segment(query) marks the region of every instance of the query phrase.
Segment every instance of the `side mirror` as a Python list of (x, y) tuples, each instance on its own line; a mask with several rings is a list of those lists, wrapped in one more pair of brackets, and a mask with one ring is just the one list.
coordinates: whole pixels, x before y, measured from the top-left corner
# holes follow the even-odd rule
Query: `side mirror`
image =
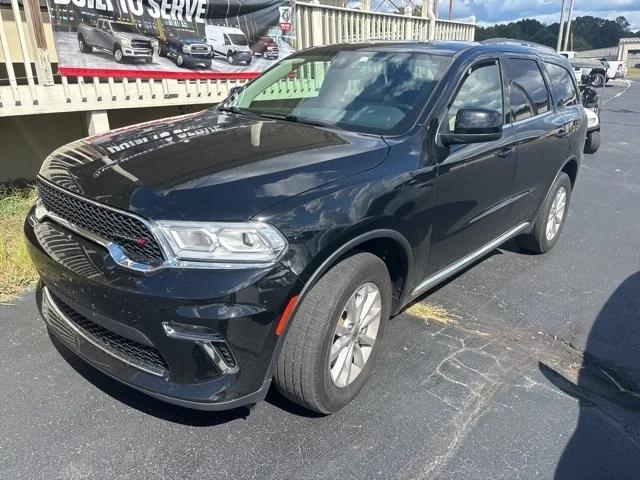
[(439, 134), (444, 145), (475, 143), (494, 141), (502, 137), (502, 115), (498, 111), (478, 108), (462, 108), (456, 113), (454, 132)]

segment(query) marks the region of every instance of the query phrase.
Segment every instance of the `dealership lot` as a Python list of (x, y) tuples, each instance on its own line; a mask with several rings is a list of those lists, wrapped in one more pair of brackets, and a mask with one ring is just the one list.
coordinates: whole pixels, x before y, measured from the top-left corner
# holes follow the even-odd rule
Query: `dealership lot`
[(0, 478), (235, 478), (554, 478), (623, 478), (640, 471), (640, 403), (630, 391), (640, 391), (640, 304), (640, 226), (637, 209), (640, 202), (640, 138), (640, 83), (619, 82), (605, 90), (602, 120), (603, 146), (596, 155), (586, 156), (572, 201), (568, 224), (556, 248), (546, 256), (528, 256), (507, 245), (420, 300), (424, 304), (438, 304), (449, 312), (437, 320), (424, 319), (425, 309), (418, 303), (391, 320), (381, 368), (356, 401), (329, 418), (311, 415), (288, 403), (274, 392), (254, 409), (215, 413), (194, 412), (165, 404), (131, 390), (88, 367), (49, 340), (30, 292), (0, 311), (4, 331), (0, 345)]

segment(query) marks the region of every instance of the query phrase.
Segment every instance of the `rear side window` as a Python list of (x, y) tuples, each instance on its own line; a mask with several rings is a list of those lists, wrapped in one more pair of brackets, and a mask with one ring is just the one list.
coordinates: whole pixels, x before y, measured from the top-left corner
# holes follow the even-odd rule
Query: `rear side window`
[(510, 97), (512, 121), (520, 121), (549, 111), (549, 94), (541, 71), (537, 62), (529, 59), (515, 59), (507, 59), (506, 63), (510, 78)]
[(558, 65), (551, 63), (546, 63), (546, 67), (551, 81), (554, 86), (558, 96), (556, 103), (557, 107), (576, 105), (578, 102), (578, 96), (573, 78), (567, 69)]

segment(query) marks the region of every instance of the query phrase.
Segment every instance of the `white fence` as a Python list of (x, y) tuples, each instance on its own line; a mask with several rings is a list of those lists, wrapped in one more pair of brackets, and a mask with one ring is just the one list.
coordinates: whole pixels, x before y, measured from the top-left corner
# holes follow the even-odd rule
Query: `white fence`
[[(103, 112), (109, 109), (216, 103), (226, 97), (228, 90), (236, 85), (242, 84), (245, 80), (189, 80), (130, 78), (67, 77), (54, 74), (56, 57), (51, 27), (47, 14), (40, 11), (39, 0), (11, 0), (11, 8), (0, 9), (0, 117), (72, 111), (86, 111)], [(297, 2), (296, 7), (296, 49), (333, 43), (373, 40), (418, 40), (441, 39), (474, 40), (475, 23), (438, 20), (430, 12), (431, 0), (427, 0), (424, 17), (418, 17), (349, 9), (311, 3)]]

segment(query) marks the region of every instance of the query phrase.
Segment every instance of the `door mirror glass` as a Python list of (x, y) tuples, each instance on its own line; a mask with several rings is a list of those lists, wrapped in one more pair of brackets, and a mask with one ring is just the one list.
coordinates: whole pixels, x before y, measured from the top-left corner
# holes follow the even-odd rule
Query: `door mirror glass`
[(453, 132), (441, 134), (442, 142), (448, 145), (457, 144), (487, 142), (499, 139), (502, 135), (502, 113), (497, 111), (479, 108), (460, 108), (457, 112)]

